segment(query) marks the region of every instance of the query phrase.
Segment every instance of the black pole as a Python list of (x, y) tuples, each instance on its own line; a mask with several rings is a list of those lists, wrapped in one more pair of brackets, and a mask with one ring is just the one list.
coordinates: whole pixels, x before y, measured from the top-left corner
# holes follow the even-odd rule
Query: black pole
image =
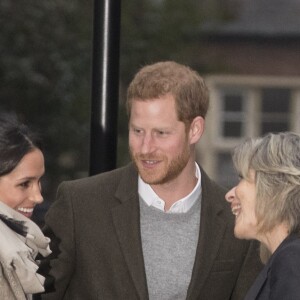
[(89, 173), (92, 175), (116, 168), (117, 144), (118, 99), (119, 95), (119, 55), (120, 33), (120, 0), (94, 0), (93, 46), (92, 81), (91, 118), (90, 151), (90, 168)]

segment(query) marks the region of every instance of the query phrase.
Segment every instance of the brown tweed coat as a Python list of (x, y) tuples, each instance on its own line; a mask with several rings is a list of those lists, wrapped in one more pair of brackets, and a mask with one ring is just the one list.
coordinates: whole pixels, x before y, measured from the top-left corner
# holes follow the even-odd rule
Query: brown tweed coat
[[(58, 190), (57, 199), (47, 213), (45, 220), (46, 224), (45, 231), (52, 239), (52, 249), (55, 253), (52, 257), (50, 273), (55, 279), (55, 292), (43, 295), (42, 299), (53, 300), (67, 299), (78, 300), (95, 300), (99, 299), (110, 300), (148, 300), (148, 295), (140, 232), (139, 208), (137, 180), (138, 176), (133, 164), (128, 166), (88, 178), (62, 183)], [(199, 241), (191, 280), (187, 296), (188, 300), (242, 300), (261, 268), (256, 245), (251, 242), (238, 240), (233, 235), (234, 218), (229, 206), (224, 199), (225, 191), (210, 180), (202, 169), (202, 202)]]

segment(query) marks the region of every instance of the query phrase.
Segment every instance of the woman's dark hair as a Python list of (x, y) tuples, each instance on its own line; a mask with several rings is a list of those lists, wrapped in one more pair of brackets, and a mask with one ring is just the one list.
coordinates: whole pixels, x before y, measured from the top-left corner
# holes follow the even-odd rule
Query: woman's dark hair
[(0, 177), (9, 173), (15, 168), (25, 155), (37, 148), (38, 149), (42, 150), (42, 143), (38, 135), (30, 130), (27, 126), (20, 122), (15, 114), (11, 113), (0, 113)]

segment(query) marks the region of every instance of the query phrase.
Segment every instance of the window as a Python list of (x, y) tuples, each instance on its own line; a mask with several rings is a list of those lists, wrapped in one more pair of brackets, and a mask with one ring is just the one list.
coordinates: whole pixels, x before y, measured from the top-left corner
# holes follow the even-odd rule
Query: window
[(257, 77), (229, 76), (212, 76), (206, 79), (210, 90), (210, 110), (209, 115), (206, 121), (206, 130), (203, 138), (198, 145), (198, 157), (201, 157), (201, 164), (211, 177), (223, 186), (230, 187), (236, 183), (236, 176), (232, 163), (231, 154), (234, 147), (247, 137), (262, 136), (269, 132), (293, 131), (300, 132), (300, 78)]
[(219, 171), (217, 174), (216, 181), (221, 185), (228, 188), (232, 187), (232, 186), (238, 182), (238, 177), (232, 163), (231, 153), (229, 152), (219, 152), (217, 156), (218, 166)]
[(243, 121), (244, 117), (243, 100), (242, 94), (237, 92), (228, 91), (223, 93), (222, 106), (222, 111), (223, 125), (221, 128), (222, 132), (222, 136), (227, 137), (241, 137), (243, 134)]
[(291, 90), (284, 88), (262, 88), (261, 91), (261, 126), (260, 130), (261, 136), (269, 132), (273, 132), (288, 131), (290, 128), (289, 124), (290, 114), (290, 110)]

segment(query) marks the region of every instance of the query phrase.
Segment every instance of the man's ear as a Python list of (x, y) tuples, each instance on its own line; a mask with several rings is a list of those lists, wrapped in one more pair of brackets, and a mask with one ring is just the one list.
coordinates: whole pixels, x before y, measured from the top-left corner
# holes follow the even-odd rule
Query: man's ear
[(190, 126), (189, 132), (189, 136), (190, 144), (194, 144), (198, 142), (200, 139), (204, 131), (205, 121), (203, 117), (198, 116), (194, 118)]

